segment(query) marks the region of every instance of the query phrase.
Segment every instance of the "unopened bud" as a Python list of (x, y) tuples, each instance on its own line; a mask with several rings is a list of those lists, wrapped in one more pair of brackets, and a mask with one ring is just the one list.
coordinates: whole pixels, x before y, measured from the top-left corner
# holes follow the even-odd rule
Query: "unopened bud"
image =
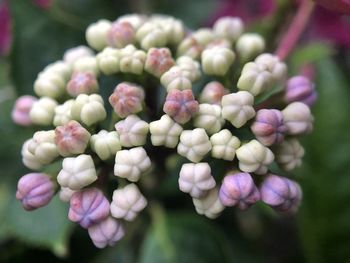
[(67, 84), (67, 93), (73, 97), (79, 96), (77, 95), (81, 94), (90, 94), (95, 93), (98, 91), (99, 87), (97, 80), (94, 74), (93, 74), (89, 72), (77, 72), (72, 75), (72, 76), (70, 80)]
[(209, 75), (215, 75), (222, 76), (226, 74), (234, 61), (235, 57), (235, 55), (233, 51), (227, 48), (217, 47), (212, 47), (214, 48), (206, 49), (204, 50), (201, 56), (202, 65), (204, 73), (208, 74)]
[(14, 106), (11, 113), (12, 120), (17, 124), (23, 126), (29, 126), (33, 123), (29, 115), (29, 113), (35, 101), (38, 99), (32, 96), (26, 95), (27, 96), (22, 96), (18, 98), (15, 102)]
[(146, 53), (142, 50), (140, 50), (136, 49), (133, 45), (129, 45), (124, 48), (121, 51), (120, 61), (119, 65), (120, 67), (120, 71), (124, 73), (131, 73), (140, 75), (143, 72), (144, 66), (146, 59)]
[(287, 134), (294, 135), (299, 135), (309, 133), (313, 130), (313, 117), (309, 108), (306, 104), (299, 102), (294, 102), (290, 104), (282, 111), (282, 112), (284, 119), (285, 124), (287, 128)]
[(126, 22), (114, 22), (109, 30), (107, 34), (107, 41), (108, 45), (117, 48), (122, 48), (129, 44), (134, 44), (135, 40), (135, 32), (133, 27), (130, 23)]
[(90, 25), (89, 26), (86, 31), (85, 36), (88, 44), (93, 48), (100, 51), (101, 50), (107, 46), (107, 35), (111, 27), (112, 26), (110, 21), (102, 19), (104, 20), (102, 20), (97, 21), (97, 22)]
[(73, 66), (76, 61), (81, 58), (86, 57), (92, 57), (94, 54), (93, 50), (86, 46), (81, 45), (73, 48), (71, 48), (65, 51), (63, 58), (64, 61), (68, 64), (72, 66)]
[(147, 58), (145, 64), (145, 71), (146, 71), (158, 78), (159, 78), (174, 65), (174, 61), (172, 58), (170, 50), (167, 48), (150, 48), (147, 54)]
[(285, 79), (287, 74), (287, 67), (285, 63), (280, 60), (278, 56), (267, 53), (265, 53), (260, 55), (255, 59), (255, 63), (256, 63), (267, 70), (271, 73), (275, 81), (280, 81)]
[(121, 52), (120, 50), (108, 47), (106, 47), (102, 52), (98, 53), (96, 57), (99, 68), (101, 72), (107, 75), (110, 75), (119, 72), (120, 68), (120, 64)]
[(149, 22), (146, 22), (137, 30), (136, 34), (136, 38), (140, 44), (140, 45), (144, 50), (148, 50), (153, 47), (161, 47), (166, 46), (167, 42), (167, 36), (163, 29), (157, 25), (153, 23)]
[(192, 58), (193, 59), (198, 59), (200, 56), (204, 48), (193, 36), (190, 36), (186, 38), (181, 41), (177, 49), (177, 55), (178, 57), (183, 56), (188, 56)]
[(65, 91), (65, 87), (66, 83), (64, 78), (58, 74), (45, 72), (40, 75), (34, 83), (34, 90), (37, 95), (42, 97), (43, 96), (49, 97), (55, 99), (59, 98), (63, 95)]
[(58, 126), (63, 125), (67, 123), (71, 120), (72, 120), (71, 114), (71, 110), (74, 100), (72, 99), (70, 100), (68, 100), (61, 105), (58, 105), (55, 109), (55, 113), (53, 121), (54, 126)]
[(286, 91), (285, 95), (285, 99), (287, 103), (298, 102), (296, 101), (302, 102), (309, 106), (311, 106), (316, 102), (317, 96), (314, 85), (309, 79), (303, 76), (296, 76), (291, 78), (290, 78), (287, 83)]
[(211, 42), (215, 39), (215, 35), (214, 31), (210, 28), (201, 28), (192, 33), (192, 37), (196, 39), (196, 40), (200, 45), (205, 46)]
[(99, 73), (99, 68), (98, 66), (96, 57), (82, 57), (84, 58), (80, 58), (74, 63), (73, 68), (74, 72), (88, 72), (95, 75), (96, 76), (98, 76), (100, 72)]
[(264, 38), (260, 35), (255, 33), (246, 33), (242, 35), (241, 35), (237, 41), (236, 46), (237, 53), (238, 53), (242, 61), (247, 61), (262, 52), (265, 48), (265, 42)]
[(53, 121), (55, 107), (57, 106), (57, 102), (54, 100), (50, 98), (46, 97), (41, 97), (38, 101), (34, 102), (30, 111), (29, 115), (33, 123), (39, 125), (51, 125)]
[(91, 136), (90, 142), (92, 150), (98, 155), (100, 159), (105, 160), (109, 159), (113, 156), (115, 156), (116, 152), (120, 150), (121, 146), (118, 134), (116, 131), (109, 132), (105, 130), (101, 130), (98, 134), (95, 134)]
[(221, 101), (223, 96), (229, 93), (228, 89), (225, 88), (221, 83), (216, 81), (212, 81), (212, 82), (207, 83), (203, 89), (200, 95), (199, 101), (202, 103), (216, 104), (221, 106)]
[(212, 134), (217, 132), (220, 131), (224, 121), (221, 116), (221, 106), (217, 105), (205, 104), (199, 104), (199, 109), (197, 113), (196, 114), (194, 121), (194, 126), (198, 128), (203, 128), (209, 133), (207, 134)]
[(229, 130), (225, 129), (219, 132), (214, 134), (210, 137), (210, 141), (213, 147), (212, 150), (212, 157), (226, 160), (231, 161), (234, 159), (236, 152), (240, 145), (240, 141), (237, 137), (233, 136)]
[(133, 28), (137, 30), (141, 25), (145, 23), (145, 22), (148, 18), (147, 16), (139, 14), (125, 14), (127, 15), (120, 16), (117, 20), (117, 22), (126, 22), (130, 23), (133, 27)]
[(302, 146), (297, 139), (292, 138), (286, 140), (281, 144), (277, 146), (275, 153), (276, 157), (276, 161), (279, 165), (282, 168), (287, 171), (293, 170), (294, 169), (298, 167), (302, 164), (302, 160), (301, 160), (304, 155), (305, 152)]
[(180, 56), (176, 61), (177, 66), (178, 66), (190, 81), (193, 82), (197, 81), (201, 76), (200, 66), (199, 62), (195, 61), (195, 60), (188, 56)]
[(147, 136), (149, 129), (149, 127), (148, 123), (142, 120), (136, 115), (130, 115), (124, 120), (122, 120), (118, 122), (115, 126), (116, 130), (118, 133), (120, 140), (120, 144), (124, 147), (143, 146), (146, 142)]
[(73, 190), (67, 187), (61, 187), (60, 191), (59, 192), (59, 197), (62, 202), (69, 202), (72, 196), (75, 192), (78, 192), (75, 190)]
[(160, 80), (162, 85), (166, 88), (168, 92), (175, 89), (177, 90), (181, 90), (192, 89), (192, 84), (187, 71), (185, 71), (178, 66), (173, 66), (167, 71), (162, 75)]
[(223, 204), (221, 202), (219, 198), (219, 195), (218, 190), (216, 187), (210, 190), (209, 190), (208, 194), (203, 197), (199, 199), (193, 198), (193, 202), (196, 210), (198, 214), (204, 215), (209, 218), (213, 219), (219, 216), (224, 209), (225, 208)]
[(213, 28), (216, 35), (222, 38), (226, 38), (232, 42), (236, 41), (238, 38), (242, 33), (244, 29), (244, 25), (241, 19), (237, 17), (233, 17), (225, 16), (227, 17), (222, 17), (217, 20), (214, 25)]
[(58, 152), (58, 148), (55, 143), (55, 133), (52, 129), (48, 131), (39, 131), (34, 133), (33, 138), (29, 141), (27, 150), (34, 156), (36, 161), (43, 165), (49, 164), (59, 156)]
[(22, 160), (23, 164), (27, 167), (33, 170), (37, 170), (41, 168), (44, 165), (38, 161), (36, 157), (33, 153), (29, 151), (28, 147), (32, 140), (33, 139), (28, 139), (30, 140), (25, 141), (23, 145), (21, 150)]

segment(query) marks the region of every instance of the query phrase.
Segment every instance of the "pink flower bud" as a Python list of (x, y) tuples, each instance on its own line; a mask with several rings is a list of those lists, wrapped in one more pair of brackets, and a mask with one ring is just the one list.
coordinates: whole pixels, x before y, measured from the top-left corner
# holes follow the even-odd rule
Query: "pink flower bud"
[(283, 142), (285, 133), (287, 128), (284, 124), (283, 119), (283, 115), (279, 110), (271, 109), (260, 109), (257, 113), (255, 120), (251, 127), (252, 132), (254, 133), (256, 137), (260, 142), (266, 146), (269, 146), (274, 144)]
[(260, 188), (261, 200), (265, 203), (272, 207), (277, 211), (282, 212), (295, 212), (299, 205), (302, 197), (302, 193), (299, 185), (295, 182), (284, 177), (281, 177), (276, 175), (270, 174), (264, 180)]
[(229, 93), (229, 90), (224, 87), (221, 83), (216, 81), (212, 81), (207, 84), (206, 85), (202, 91), (200, 97), (200, 102), (203, 103), (216, 104), (221, 106), (221, 100), (223, 96)]
[(219, 192), (219, 198), (223, 205), (228, 206), (233, 206), (237, 205), (242, 210), (246, 210), (250, 206), (255, 203), (260, 199), (260, 195), (258, 190), (254, 183), (253, 179), (249, 173), (237, 173), (225, 176)]
[(170, 51), (168, 48), (152, 48), (148, 50), (147, 56), (145, 64), (145, 70), (151, 74), (159, 78), (175, 64)]
[(94, 74), (90, 72), (77, 72), (72, 75), (72, 76), (70, 80), (67, 84), (67, 93), (73, 97), (79, 96), (77, 95), (81, 94), (90, 94), (94, 93), (98, 91), (98, 83), (96, 78)]
[(301, 76), (296, 76), (294, 77), (293, 77), (288, 80), (286, 89), (285, 98), (286, 102), (289, 103), (297, 101), (302, 102), (308, 105), (308, 106), (312, 106), (316, 101), (317, 97), (317, 94), (315, 90), (314, 85), (307, 77)]
[(163, 111), (173, 118), (177, 123), (183, 124), (189, 121), (195, 114), (199, 109), (199, 104), (194, 98), (193, 92), (190, 90), (182, 90), (182, 91), (174, 89), (175, 90), (170, 90), (166, 98), (165, 105), (164, 103)]
[(108, 45), (117, 48), (122, 48), (128, 45), (129, 44), (133, 44), (135, 41), (135, 32), (133, 26), (128, 22), (114, 22), (109, 30), (107, 34), (107, 41)]
[(89, 142), (90, 137), (90, 133), (76, 121), (73, 120), (64, 125), (56, 127), (55, 132), (55, 142), (57, 146), (58, 152), (64, 157), (76, 154), (79, 154), (84, 152)]
[(124, 118), (131, 114), (133, 114), (142, 111), (142, 103), (144, 99), (145, 94), (142, 88), (134, 84), (124, 82), (117, 85), (112, 95), (109, 97), (109, 101), (112, 106), (117, 114), (122, 118)]
[(89, 235), (93, 242), (95, 246), (99, 248), (103, 248), (107, 246), (107, 245), (112, 246), (114, 246), (116, 242), (120, 240), (124, 236), (125, 232), (123, 225), (118, 221), (114, 219), (111, 217), (107, 217), (107, 218), (100, 222), (100, 223), (93, 225), (92, 226), (88, 228), (88, 231)]
[(109, 210), (110, 206), (108, 201), (104, 195), (99, 189), (95, 188), (90, 188), (74, 193), (70, 200), (70, 206), (69, 210), (68, 217), (71, 221), (79, 223), (83, 228), (88, 228), (95, 224), (99, 223), (106, 218), (109, 214)]
[(29, 173), (20, 178), (19, 182), (17, 187), (16, 198), (22, 202), (24, 209), (30, 211), (44, 206), (48, 204), (52, 198), (54, 194), (54, 185), (49, 176), (45, 174), (39, 173)]
[(32, 123), (29, 113), (31, 109), (33, 104), (33, 103), (38, 100), (36, 98), (32, 96), (26, 95), (27, 96), (22, 96), (17, 99), (11, 114), (12, 118), (13, 121), (17, 124), (23, 126), (30, 126)]

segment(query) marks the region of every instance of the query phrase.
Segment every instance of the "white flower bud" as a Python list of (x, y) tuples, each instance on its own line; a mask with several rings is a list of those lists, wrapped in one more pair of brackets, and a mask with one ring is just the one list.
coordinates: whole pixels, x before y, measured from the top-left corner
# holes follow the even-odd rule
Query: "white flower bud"
[(65, 92), (65, 88), (66, 82), (64, 78), (60, 75), (56, 73), (50, 72), (44, 72), (38, 75), (40, 76), (35, 80), (34, 85), (34, 92), (39, 96), (46, 96), (55, 99), (61, 97)]
[(116, 131), (109, 132), (105, 130), (101, 130), (98, 134), (95, 134), (91, 136), (90, 140), (90, 144), (93, 151), (98, 155), (100, 159), (105, 160), (109, 159), (110, 158), (115, 155), (117, 151), (121, 150), (121, 147), (118, 134)]
[(61, 201), (68, 203), (70, 200), (72, 196), (75, 192), (78, 192), (75, 190), (73, 190), (67, 187), (61, 187), (60, 191), (59, 192), (59, 197)]
[(236, 154), (239, 161), (239, 167), (241, 171), (248, 172), (253, 172), (257, 174), (266, 174), (268, 167), (274, 160), (274, 155), (270, 149), (266, 147), (256, 140), (252, 140), (247, 143), (242, 145), (241, 147), (237, 149)]
[(106, 113), (103, 100), (101, 96), (96, 94), (88, 95), (84, 94), (80, 94), (74, 101), (71, 110), (71, 117), (75, 120), (80, 121), (89, 126), (100, 121), (104, 120), (106, 117)]
[(83, 154), (76, 157), (72, 157), (64, 158), (62, 164), (62, 169), (57, 176), (57, 180), (61, 187), (67, 187), (73, 190), (79, 190), (86, 186), (90, 185), (92, 183), (97, 180), (97, 176), (94, 163), (90, 155)]
[(71, 110), (74, 100), (72, 99), (70, 100), (69, 100), (60, 105), (56, 106), (55, 111), (55, 113), (53, 121), (54, 126), (60, 126), (65, 124), (72, 120), (71, 114)]
[(242, 33), (244, 29), (244, 25), (241, 19), (237, 17), (232, 17), (226, 16), (228, 17), (222, 17), (217, 20), (214, 25), (213, 28), (216, 35), (222, 38), (226, 38), (232, 42), (236, 41), (238, 38)]
[(97, 22), (90, 25), (89, 26), (86, 31), (85, 35), (88, 45), (97, 50), (101, 50), (105, 47), (107, 46), (107, 34), (111, 27), (111, 22), (107, 20), (103, 19), (98, 21)]
[(286, 140), (281, 144), (277, 145), (275, 154), (276, 156), (276, 161), (282, 169), (287, 170), (285, 171), (290, 171), (298, 167), (302, 164), (302, 156), (303, 158), (305, 152), (304, 149), (297, 139), (292, 138)]
[(154, 121), (149, 124), (150, 134), (151, 132), (151, 140), (153, 145), (155, 146), (159, 146), (163, 145), (166, 147), (170, 148), (174, 148), (177, 146), (181, 132), (183, 131), (182, 127), (171, 118), (167, 115), (166, 114), (162, 116), (160, 120)]
[(118, 189), (114, 191), (113, 196), (113, 200), (110, 206), (110, 211), (112, 216), (118, 219), (123, 219), (129, 221), (133, 221), (137, 217), (138, 213), (144, 209), (147, 205), (147, 201), (138, 188), (135, 184), (129, 184), (123, 188)]
[(199, 43), (193, 36), (189, 36), (182, 40), (178, 46), (177, 51), (177, 55), (178, 57), (183, 56), (188, 56), (194, 59), (195, 59), (199, 58), (201, 54), (204, 47), (203, 45), (199, 44)]
[(307, 133), (310, 133), (313, 129), (313, 117), (309, 108), (307, 105), (301, 102), (294, 102), (290, 104), (282, 111), (282, 112), (284, 120), (284, 124), (286, 125), (287, 129), (287, 134), (294, 135), (299, 135)]
[(182, 167), (180, 171), (178, 183), (179, 183), (179, 187), (182, 192), (188, 193), (194, 198), (200, 198), (204, 196), (209, 192), (207, 191), (215, 187), (216, 183), (211, 173), (211, 169), (208, 163), (199, 163), (195, 164), (191, 163), (187, 163), (182, 165)]
[(215, 39), (215, 35), (214, 31), (210, 28), (201, 28), (193, 32), (192, 36), (200, 45), (205, 46), (211, 42)]
[(174, 89), (183, 90), (188, 89), (192, 89), (192, 85), (191, 81), (188, 77), (188, 73), (183, 70), (178, 66), (173, 66), (167, 71), (162, 75), (160, 80), (162, 85), (169, 91)]
[(174, 18), (170, 16), (159, 15), (155, 15), (151, 17), (151, 21), (161, 27), (164, 32), (165, 32), (168, 44), (177, 44), (184, 38), (185, 34), (185, 28), (181, 20), (175, 19)]
[(115, 126), (117, 132), (118, 132), (120, 140), (120, 144), (124, 147), (143, 146), (146, 142), (147, 135), (148, 133), (149, 127), (148, 123), (142, 120), (136, 115), (130, 115), (124, 120), (122, 120), (118, 122)]
[(96, 57), (82, 57), (84, 58), (80, 58), (74, 63), (73, 68), (73, 70), (79, 72), (89, 72), (97, 76), (99, 75), (99, 70)]
[(147, 57), (145, 52), (141, 50), (136, 49), (133, 45), (129, 45), (122, 49), (121, 48), (119, 67), (120, 65), (120, 71), (124, 73), (126, 73), (141, 74), (143, 71), (145, 62)]
[(131, 24), (136, 31), (142, 24), (144, 24), (147, 19), (148, 18), (144, 15), (136, 14), (128, 14), (121, 16), (115, 21), (120, 22), (127, 22)]
[(198, 162), (211, 150), (212, 146), (209, 140), (209, 138), (204, 129), (200, 128), (197, 128), (193, 130), (184, 130), (181, 134), (180, 138), (180, 142), (178, 145), (177, 150), (179, 154), (185, 157), (191, 161), (196, 163)]
[(26, 140), (22, 147), (21, 153), (22, 157), (22, 161), (25, 166), (33, 170), (38, 170), (44, 165), (38, 161), (36, 157), (33, 153), (29, 151), (28, 147), (32, 140), (33, 139)]
[(114, 170), (114, 174), (119, 177), (127, 179), (132, 182), (137, 182), (139, 179), (142, 173), (146, 172), (151, 166), (151, 161), (143, 147), (137, 147), (129, 150), (121, 150), (116, 153)]
[(225, 207), (224, 207), (219, 198), (219, 193), (217, 188), (215, 187), (209, 191), (207, 195), (199, 199), (193, 198), (193, 202), (196, 210), (198, 214), (204, 215), (209, 218), (212, 219), (218, 217)]
[(154, 23), (150, 22), (146, 22), (137, 30), (136, 34), (136, 38), (140, 45), (144, 50), (147, 50), (153, 47), (164, 47), (167, 43), (167, 36), (163, 29), (159, 26)]
[(205, 49), (202, 53), (201, 57), (202, 65), (204, 73), (208, 74), (209, 75), (217, 75), (221, 76), (225, 75), (234, 61), (235, 57), (235, 55), (233, 51), (227, 48), (223, 47), (214, 47), (209, 49)]
[(66, 50), (63, 57), (64, 62), (72, 66), (78, 59), (85, 57), (90, 57), (94, 56), (94, 54), (93, 50), (86, 46), (81, 45), (67, 50)]
[(204, 103), (206, 104), (199, 104), (199, 111), (198, 111), (194, 120), (194, 126), (198, 128), (203, 128), (209, 133), (207, 134), (212, 134), (219, 131), (224, 123), (224, 119), (222, 119), (221, 114), (221, 106), (217, 105), (208, 104)]
[(216, 133), (210, 137), (210, 140), (213, 147), (212, 150), (212, 157), (229, 161), (231, 161), (234, 159), (236, 151), (239, 147), (240, 145), (240, 141), (237, 137), (233, 136), (229, 130), (225, 129), (217, 133)]
[(253, 107), (254, 102), (254, 98), (249, 92), (243, 91), (239, 91), (239, 92), (226, 95), (222, 97), (222, 117), (232, 123), (232, 125), (238, 128), (242, 127), (247, 121), (255, 116), (255, 111)]
[(51, 125), (53, 121), (54, 116), (54, 112), (57, 105), (56, 101), (50, 98), (46, 97), (43, 97), (38, 100), (34, 102), (29, 114), (31, 120), (34, 124), (41, 125)]
[(265, 53), (260, 55), (255, 59), (255, 63), (266, 68), (272, 75), (275, 81), (285, 80), (287, 73), (287, 67), (285, 63), (281, 61), (280, 61), (279, 57), (268, 53)]
[(72, 68), (70, 64), (64, 61), (57, 61), (55, 62), (50, 64), (45, 67), (42, 73), (55, 74), (59, 75), (61, 77), (66, 81), (68, 81), (69, 80), (72, 73)]
[(255, 33), (246, 33), (242, 35), (241, 35), (237, 41), (236, 46), (237, 53), (238, 53), (242, 61), (247, 61), (263, 51), (265, 48), (265, 42), (264, 38), (260, 35)]
[(102, 52), (98, 53), (96, 57), (99, 68), (101, 72), (107, 75), (110, 75), (119, 72), (119, 66), (121, 55), (121, 51), (110, 47), (106, 47)]
[(33, 138), (29, 141), (28, 146), (28, 150), (34, 157), (36, 161), (43, 165), (51, 163), (52, 161), (56, 159), (59, 155), (57, 147), (55, 143), (55, 132), (54, 130), (51, 130), (47, 131), (39, 131), (34, 133)]
[(199, 62), (195, 61), (195, 60), (188, 56), (180, 56), (176, 61), (177, 66), (183, 71), (186, 76), (191, 82), (195, 82), (197, 80), (201, 77), (200, 65)]

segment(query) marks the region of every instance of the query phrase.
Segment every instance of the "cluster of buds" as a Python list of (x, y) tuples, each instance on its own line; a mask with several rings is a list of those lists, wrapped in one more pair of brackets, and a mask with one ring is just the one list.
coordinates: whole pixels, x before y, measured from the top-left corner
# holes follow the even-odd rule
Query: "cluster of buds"
[[(134, 220), (147, 205), (147, 199), (142, 193), (142, 183), (153, 173), (147, 173), (158, 163), (149, 157), (150, 150), (153, 156), (174, 151), (188, 160), (181, 168), (178, 183), (181, 191), (190, 195), (197, 212), (211, 218), (217, 217), (227, 207), (235, 206), (243, 210), (260, 201), (281, 212), (295, 212), (299, 206), (302, 194), (299, 185), (293, 180), (273, 174), (270, 169), (275, 161), (283, 171), (290, 171), (301, 165), (304, 151), (297, 138), (312, 131), (313, 117), (309, 108), (316, 99), (314, 87), (310, 80), (301, 76), (292, 77), (286, 83), (287, 69), (286, 64), (273, 54), (262, 53), (266, 44), (259, 34), (243, 33), (245, 27), (239, 18), (231, 17), (220, 18), (213, 27), (191, 31), (184, 26), (182, 22), (172, 17), (158, 15), (149, 17), (134, 14), (123, 16), (114, 21), (101, 20), (89, 26), (86, 32), (86, 40), (90, 47), (81, 46), (67, 50), (62, 59), (49, 65), (40, 73), (34, 84), (34, 91), (39, 98), (25, 96), (18, 99), (12, 113), (14, 122), (22, 126), (37, 125), (42, 128), (23, 144), (22, 157), (24, 165), (37, 172), (28, 174), (19, 179), (17, 196), (26, 210), (32, 210), (46, 205), (57, 191), (61, 200), (70, 203), (68, 218), (86, 228), (94, 244), (100, 248), (114, 244), (124, 236), (127, 223)], [(209, 164), (209, 158), (225, 160), (227, 173), (222, 179)], [(119, 80), (114, 87), (103, 87), (99, 77), (103, 75), (117, 75)], [(201, 93), (196, 97), (191, 89), (203, 76), (210, 81), (201, 87)], [(56, 173), (46, 174), (43, 169), (53, 163), (61, 162), (61, 168)], [(118, 183), (118, 188), (114, 189), (113, 196), (107, 196), (108, 182), (113, 180)], [(238, 64), (244, 64), (236, 83), (231, 81)], [(268, 96), (276, 86), (282, 91), (276, 96)], [(153, 104), (154, 97), (163, 102), (163, 108)]]

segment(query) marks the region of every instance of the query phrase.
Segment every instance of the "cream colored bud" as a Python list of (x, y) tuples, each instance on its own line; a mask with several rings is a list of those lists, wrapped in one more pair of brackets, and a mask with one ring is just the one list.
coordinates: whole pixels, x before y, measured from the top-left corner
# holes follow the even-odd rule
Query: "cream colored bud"
[(120, 22), (127, 22), (131, 24), (136, 31), (141, 25), (145, 23), (148, 18), (146, 17), (148, 16), (137, 14), (128, 14), (121, 16), (115, 21)]
[(93, 151), (98, 155), (100, 159), (104, 160), (108, 160), (109, 159), (116, 154), (117, 151), (121, 150), (121, 147), (119, 137), (117, 132), (115, 131), (109, 132), (105, 130), (101, 130), (98, 134), (95, 134), (91, 136), (90, 140), (90, 144)]
[(221, 47), (212, 47), (214, 48), (206, 49), (204, 50), (201, 56), (202, 65), (204, 73), (208, 74), (209, 75), (217, 75), (222, 76), (226, 74), (234, 61), (235, 57), (235, 55), (233, 51), (227, 48)]
[(32, 139), (26, 140), (22, 147), (21, 153), (22, 157), (22, 161), (24, 165), (30, 169), (34, 170), (38, 170), (44, 165), (38, 161), (36, 157), (33, 153), (29, 151), (28, 147), (29, 145), (32, 141)]
[(97, 22), (90, 25), (89, 26), (86, 31), (85, 36), (88, 44), (93, 48), (99, 51), (106, 47), (107, 45), (107, 34), (111, 27), (111, 22), (107, 20), (103, 19), (98, 21)]
[(155, 23), (162, 28), (166, 35), (167, 41), (167, 43), (172, 44), (178, 44), (184, 38), (185, 34), (185, 28), (181, 20), (175, 19), (173, 17), (167, 16), (162, 16), (156, 15), (151, 18), (152, 22)]
[(217, 133), (213, 134), (210, 138), (211, 143), (213, 147), (212, 150), (212, 157), (229, 161), (231, 161), (235, 158), (236, 151), (240, 146), (241, 142), (240, 141), (237, 137), (233, 136), (229, 130), (225, 129)]
[(223, 204), (221, 202), (219, 198), (219, 192), (217, 188), (215, 187), (209, 191), (207, 195), (199, 199), (195, 198), (193, 198), (193, 202), (196, 210), (198, 214), (204, 215), (209, 218), (213, 219), (219, 216), (224, 209), (225, 208)]
[(310, 133), (313, 129), (313, 119), (314, 119), (312, 115), (309, 107), (305, 104), (301, 102), (294, 102), (290, 104), (282, 111), (284, 122), (287, 128), (287, 134), (294, 135), (300, 135)]
[(255, 59), (255, 63), (266, 68), (272, 75), (275, 81), (281, 81), (285, 79), (287, 74), (287, 68), (286, 64), (279, 59), (279, 57), (268, 53), (265, 53), (260, 55)]
[(241, 59), (241, 61), (247, 61), (262, 52), (265, 48), (265, 42), (264, 38), (260, 35), (255, 33), (246, 33), (242, 35), (241, 35), (237, 41), (236, 46), (237, 53), (238, 53)]
[(241, 34), (242, 34), (244, 29), (244, 25), (241, 19), (237, 17), (233, 17), (225, 16), (227, 17), (222, 17), (217, 20), (214, 25), (213, 28), (216, 35), (222, 38), (225, 38), (232, 42), (236, 41)]
[(59, 197), (62, 202), (64, 202), (68, 203), (70, 200), (72, 196), (75, 192), (78, 192), (75, 190), (73, 190), (67, 187), (61, 187), (61, 188), (59, 192)]
[(58, 126), (63, 125), (67, 123), (71, 120), (72, 120), (71, 115), (71, 108), (73, 104), (74, 100), (72, 99), (70, 100), (69, 100), (60, 105), (56, 106), (55, 111), (55, 113), (53, 121), (54, 126)]
[(57, 61), (55, 62), (50, 64), (45, 67), (43, 72), (50, 74), (56, 74), (63, 78), (65, 81), (69, 80), (70, 77), (72, 73), (72, 68), (70, 64), (64, 61)]
[(199, 43), (193, 36), (189, 36), (182, 40), (178, 46), (177, 51), (177, 55), (178, 57), (183, 56), (188, 56), (192, 58), (193, 59), (198, 59), (200, 56), (204, 48), (204, 46)]
[(214, 31), (210, 28), (201, 28), (194, 32), (193, 32), (192, 36), (200, 45), (205, 46), (211, 42), (215, 39), (215, 35)]
[(31, 120), (34, 124), (41, 125), (52, 125), (53, 120), (54, 116), (54, 112), (57, 105), (58, 105), (56, 101), (50, 98), (46, 97), (43, 97), (38, 100), (34, 102), (29, 114)]
[(305, 152), (304, 149), (300, 143), (297, 139), (292, 138), (286, 140), (281, 144), (277, 145), (275, 153), (276, 157), (276, 161), (282, 169), (287, 170), (285, 171), (290, 171), (298, 167), (302, 164), (302, 156), (303, 158)]
[(64, 62), (65, 62), (70, 65), (73, 66), (76, 61), (81, 58), (86, 57), (90, 57), (94, 56), (94, 53), (92, 49), (86, 46), (82, 45), (66, 50), (63, 57)]
[(149, 128), (149, 127), (148, 123), (142, 120), (136, 115), (130, 115), (124, 120), (122, 120), (118, 122), (115, 126), (116, 130), (119, 134), (120, 142), (123, 147), (127, 147), (140, 146), (145, 145)]
[(129, 45), (122, 49), (121, 50), (121, 55), (119, 64), (121, 72), (126, 73), (140, 74), (143, 72), (144, 66), (146, 59), (146, 54), (144, 51), (136, 49), (133, 45)]
[(188, 56), (180, 56), (176, 61), (177, 66), (182, 70), (188, 79), (192, 82), (194, 82), (198, 80), (201, 76), (200, 66), (199, 62), (195, 61), (195, 60)]
[(144, 50), (147, 50), (153, 47), (162, 47), (166, 46), (167, 42), (167, 36), (164, 30), (159, 26), (155, 24), (150, 22), (146, 22), (137, 30), (136, 34), (136, 38), (140, 45)]
[(178, 66), (173, 66), (167, 71), (163, 74), (160, 80), (162, 85), (169, 91), (174, 89), (183, 90), (188, 89), (192, 89), (192, 85), (191, 81), (188, 77), (188, 73), (187, 73)]
[(199, 104), (199, 111), (198, 111), (194, 120), (194, 126), (198, 128), (203, 128), (209, 133), (207, 134), (212, 134), (218, 132), (221, 128), (224, 123), (224, 119), (222, 119), (221, 114), (221, 106), (217, 105), (205, 104)]
[(27, 150), (34, 156), (36, 161), (43, 165), (49, 164), (50, 163), (56, 159), (59, 155), (57, 147), (55, 143), (55, 132), (54, 130), (51, 130), (47, 131), (39, 131), (34, 133), (33, 138), (29, 141)]
[(66, 82), (64, 78), (60, 75), (56, 73), (43, 72), (35, 81), (34, 84), (34, 92), (39, 96), (44, 96), (56, 99), (62, 96), (65, 92), (65, 88)]
[(173, 119), (166, 114), (162, 116), (160, 120), (154, 121), (149, 124), (149, 127), (151, 135), (151, 140), (153, 145), (155, 146), (159, 146), (163, 145), (166, 147), (170, 148), (174, 148), (177, 146), (181, 132), (183, 131), (182, 127), (173, 120), (171, 120)]
[(119, 72), (120, 68), (120, 66), (121, 50), (116, 49), (109, 47), (107, 47), (101, 52), (96, 55), (98, 66), (101, 72), (107, 75), (110, 75)]
[(89, 72), (97, 76), (99, 75), (99, 68), (98, 66), (96, 57), (84, 57), (79, 59), (74, 63), (73, 68), (73, 70), (77, 72)]

